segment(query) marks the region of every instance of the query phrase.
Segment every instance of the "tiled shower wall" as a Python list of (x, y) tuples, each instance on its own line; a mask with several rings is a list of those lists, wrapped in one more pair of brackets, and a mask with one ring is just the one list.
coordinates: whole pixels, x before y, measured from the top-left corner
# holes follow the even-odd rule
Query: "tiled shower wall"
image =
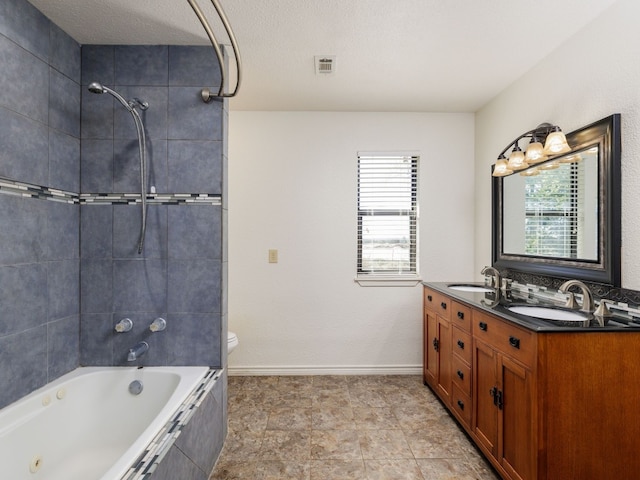
[[(0, 194), (0, 403), (1, 407), (75, 368), (79, 362), (79, 205)], [(24, 0), (1, 0), (0, 5), (0, 177), (77, 192), (79, 188), (80, 150), (80, 46)]]
[[(219, 84), (219, 73), (211, 48), (167, 46), (102, 46), (84, 45), (82, 49), (81, 193), (135, 193), (140, 191), (138, 146), (135, 126), (131, 115), (112, 96), (91, 94), (85, 87), (94, 80), (109, 86), (128, 98), (138, 98), (149, 103), (149, 109), (142, 112), (148, 139), (147, 183), (159, 193), (178, 194), (210, 194), (218, 204), (203, 205), (181, 204), (149, 205), (145, 249), (141, 256), (137, 252), (141, 218), (141, 205), (98, 205), (89, 203), (81, 207), (81, 363), (85, 365), (125, 365), (128, 349), (140, 340), (148, 341), (149, 353), (140, 360), (142, 365), (221, 365), (222, 218), (223, 144), (225, 110), (221, 101), (204, 104), (200, 97), (201, 87)], [(134, 321), (133, 332), (113, 334), (114, 325), (124, 317)], [(168, 327), (164, 332), (151, 333), (148, 327), (156, 317), (166, 318)]]
[[(226, 356), (226, 246), (224, 242), (226, 211), (223, 199), (227, 119), (226, 102), (203, 103), (198, 96), (202, 86), (214, 87), (220, 78), (210, 47), (127, 46), (81, 46), (24, 0), (1, 0), (0, 13), (0, 177), (71, 192), (74, 200), (68, 203), (0, 194), (0, 408), (80, 365), (126, 365), (126, 350), (139, 340), (147, 340), (151, 351), (141, 360), (144, 365), (202, 365), (221, 366)], [(204, 204), (185, 204), (183, 196), (168, 195), (148, 207), (147, 241), (142, 256), (135, 251), (140, 227), (140, 204), (87, 204), (99, 194), (138, 192), (139, 170), (135, 129), (131, 116), (111, 96), (90, 94), (85, 85), (96, 80), (121, 92), (126, 98), (137, 96), (149, 102), (150, 108), (143, 114), (148, 140), (148, 181), (160, 194), (208, 194)], [(122, 317), (134, 319), (134, 331), (115, 335), (113, 325)], [(168, 320), (165, 332), (150, 334), (148, 324), (158, 315)]]

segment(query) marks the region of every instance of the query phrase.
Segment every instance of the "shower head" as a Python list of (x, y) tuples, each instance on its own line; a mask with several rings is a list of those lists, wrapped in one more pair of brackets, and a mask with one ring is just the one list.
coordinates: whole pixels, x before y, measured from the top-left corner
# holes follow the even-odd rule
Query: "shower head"
[(106, 92), (105, 88), (100, 83), (96, 82), (93, 82), (88, 85), (88, 90), (93, 93), (100, 94), (102, 94)]
[[(108, 93), (118, 100), (130, 113), (133, 113), (136, 104), (132, 101), (128, 102), (117, 92), (103, 85), (98, 82), (93, 82), (88, 85), (88, 90), (93, 93), (99, 94)], [(144, 102), (137, 101), (142, 104)]]

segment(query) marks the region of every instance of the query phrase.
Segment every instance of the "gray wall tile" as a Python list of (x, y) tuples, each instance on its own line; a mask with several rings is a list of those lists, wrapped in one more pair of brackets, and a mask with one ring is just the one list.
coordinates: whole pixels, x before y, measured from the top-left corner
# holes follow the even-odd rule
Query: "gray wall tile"
[(79, 364), (79, 318), (77, 314), (52, 322), (47, 325), (47, 356), (48, 360), (47, 373), (47, 381), (50, 382), (63, 375), (75, 369)]
[(68, 204), (50, 201), (44, 202), (35, 200), (29, 203), (34, 203), (34, 208), (42, 209), (46, 215), (47, 222), (45, 246), (46, 260), (54, 260), (75, 259), (79, 258), (79, 223), (80, 207), (76, 204)]
[[(138, 108), (138, 112), (142, 118), (145, 129), (145, 134), (148, 138), (161, 139), (167, 139), (167, 123), (168, 91), (166, 87), (148, 86), (122, 86), (118, 85), (116, 90), (127, 100), (137, 98), (148, 103), (149, 107), (145, 110)], [(137, 135), (134, 121), (130, 112), (116, 103), (116, 109), (114, 113), (114, 138), (133, 139), (137, 139)]]
[(153, 480), (174, 480), (178, 479), (201, 480), (207, 480), (210, 472), (206, 473), (202, 471), (178, 448), (174, 445), (169, 450), (153, 474)]
[(5, 195), (0, 200), (0, 242), (0, 265), (7, 265), (23, 263), (32, 263), (44, 259), (45, 253), (44, 239), (46, 234), (46, 203), (41, 201), (29, 201), (22, 198)]
[(113, 193), (113, 141), (110, 139), (83, 139), (81, 143), (81, 193)]
[(115, 47), (115, 85), (153, 85), (164, 86), (168, 85), (168, 47), (163, 45), (141, 46), (127, 46), (119, 45)]
[(77, 84), (81, 84), (81, 47), (75, 40), (55, 24), (50, 23), (50, 62), (51, 66), (72, 80)]
[(113, 263), (111, 260), (95, 259), (81, 259), (81, 313), (109, 313), (113, 311)]
[(108, 94), (97, 94), (89, 92), (84, 85), (81, 90), (81, 139), (113, 139), (114, 117), (114, 98)]
[(212, 48), (205, 46), (169, 46), (169, 86), (189, 86), (219, 88), (221, 76), (216, 56)]
[(189, 206), (179, 205), (169, 207), (168, 238), (169, 259), (192, 259), (196, 258), (221, 260), (222, 237), (221, 222), (221, 206)]
[(168, 157), (169, 191), (177, 193), (195, 192), (221, 194), (222, 170), (221, 142), (213, 141), (189, 141), (169, 140), (168, 145)]
[[(38, 185), (44, 185), (47, 181), (49, 176), (48, 155), (48, 130), (46, 125), (23, 116), (0, 106), (0, 144), (2, 148), (0, 152), (0, 176)], [(5, 84), (0, 79), (0, 84)]]
[[(93, 82), (98, 82), (109, 87), (114, 86), (115, 74), (115, 47), (112, 45), (83, 45), (81, 48), (81, 62), (82, 82), (83, 88), (88, 85)], [(86, 91), (85, 87), (82, 93)]]
[[(113, 259), (140, 259), (142, 255), (138, 254), (138, 248), (141, 220), (141, 205), (115, 205), (114, 209), (113, 224)], [(147, 225), (142, 258), (167, 258), (167, 207), (160, 205), (147, 205)]]
[[(118, 312), (114, 314), (112, 323), (114, 326), (123, 318), (130, 318), (134, 323), (133, 329), (129, 332), (123, 333), (117, 333), (113, 335), (113, 361), (115, 365), (128, 366), (138, 366), (167, 365), (167, 352), (173, 349), (173, 334), (174, 326), (169, 323), (164, 331), (156, 332), (150, 332), (149, 327), (155, 318), (159, 317), (166, 318), (166, 313), (149, 311), (144, 313), (136, 312)], [(149, 346), (149, 351), (139, 359), (132, 362), (127, 361), (129, 349), (140, 341), (145, 341)]]
[(171, 347), (167, 354), (167, 365), (196, 365), (221, 366), (220, 317), (216, 314), (168, 314), (167, 321), (169, 326), (167, 329), (171, 339)]
[(168, 313), (220, 313), (220, 271), (221, 266), (219, 261), (211, 260), (169, 260), (168, 283)]
[(109, 205), (87, 205), (80, 208), (81, 213), (80, 218), (81, 229), (80, 254), (83, 259), (111, 259), (112, 255), (113, 223), (113, 206)]
[(0, 33), (12, 39), (18, 44), (33, 54), (38, 56), (45, 61), (48, 61), (49, 49), (49, 29), (50, 21), (39, 11), (29, 3), (23, 0), (3, 0), (0, 4)]
[(113, 352), (114, 326), (111, 313), (103, 313), (99, 314), (82, 314), (80, 321), (80, 364), (84, 366), (109, 366), (113, 365)]
[[(0, 380), (0, 408), (5, 406), (44, 385), (47, 381), (46, 365), (47, 357), (47, 326), (44, 325), (9, 336), (0, 337)], [(26, 356), (25, 352), (30, 352)]]
[(166, 311), (167, 300), (166, 296), (167, 282), (167, 265), (165, 260), (145, 259), (147, 260), (113, 260), (113, 282), (114, 287), (113, 298), (113, 311), (134, 311), (141, 312)]
[(168, 126), (168, 139), (193, 140), (222, 140), (222, 116), (221, 101), (215, 100), (208, 104), (204, 103), (201, 98), (201, 88), (195, 87), (169, 87)]
[(22, 265), (0, 267), (0, 305), (2, 305), (2, 314), (0, 318), (0, 336), (13, 334), (47, 323), (47, 267), (43, 264), (26, 264)]
[(76, 316), (76, 321), (75, 330), (78, 331), (78, 320), (77, 316), (79, 312), (80, 290), (79, 278), (80, 280), (79, 260), (66, 260), (57, 262), (49, 262), (47, 271), (48, 279), (48, 319), (49, 321)]
[(49, 180), (47, 184), (49, 186), (75, 193), (80, 191), (80, 139), (55, 130), (49, 129)]
[(77, 83), (60, 73), (51, 67), (49, 86), (50, 86), (49, 105), (49, 126), (76, 137), (80, 137), (80, 87)]
[(0, 36), (0, 63), (2, 67), (0, 71), (0, 83), (2, 87), (0, 91), (0, 104), (39, 122), (46, 124), (49, 95), (49, 66), (44, 62), (5, 37)]

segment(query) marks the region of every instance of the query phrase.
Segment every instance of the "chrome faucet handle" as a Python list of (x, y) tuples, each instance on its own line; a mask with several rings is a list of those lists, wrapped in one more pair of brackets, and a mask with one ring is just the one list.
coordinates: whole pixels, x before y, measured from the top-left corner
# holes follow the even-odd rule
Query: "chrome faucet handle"
[(150, 324), (149, 328), (151, 332), (156, 332), (163, 331), (166, 327), (166, 320), (160, 317), (158, 317)]
[(129, 332), (133, 327), (133, 322), (132, 320), (128, 318), (124, 318), (117, 323), (115, 327), (115, 331), (119, 333)]
[(609, 317), (613, 315), (612, 314), (607, 305), (609, 301), (602, 299), (599, 302), (598, 306), (594, 313), (595, 316), (605, 317)]
[(565, 304), (565, 307), (572, 309), (577, 309), (581, 308), (577, 301), (573, 292), (568, 292), (567, 296), (567, 300)]

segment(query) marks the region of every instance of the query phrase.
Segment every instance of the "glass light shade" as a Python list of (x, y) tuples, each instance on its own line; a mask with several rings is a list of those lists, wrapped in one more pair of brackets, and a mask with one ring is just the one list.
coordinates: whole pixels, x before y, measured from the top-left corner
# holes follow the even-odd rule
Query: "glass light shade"
[(535, 168), (531, 168), (523, 171), (519, 173), (522, 176), (534, 176), (539, 175), (540, 172), (538, 168), (537, 167)]
[(509, 175), (513, 173), (513, 170), (509, 169), (507, 164), (507, 160), (503, 157), (504, 158), (499, 158), (496, 162), (492, 176), (496, 177)]
[(575, 163), (579, 162), (583, 159), (582, 158), (580, 154), (576, 153), (577, 154), (566, 155), (568, 156), (563, 157), (558, 161), (561, 163)]
[(554, 131), (549, 134), (546, 139), (544, 149), (544, 153), (550, 156), (553, 156), (569, 152), (571, 148), (568, 144), (565, 136), (562, 131)]
[(547, 157), (544, 153), (544, 147), (540, 142), (536, 141), (529, 144), (525, 152), (525, 161), (529, 164), (533, 164), (541, 162), (547, 159)]
[(537, 167), (541, 170), (551, 170), (559, 168), (560, 165), (558, 161), (556, 160), (557, 161), (552, 161), (539, 166)]
[(520, 150), (513, 150), (509, 157), (508, 164), (508, 168), (512, 170), (520, 170), (529, 166), (525, 160), (524, 153)]

